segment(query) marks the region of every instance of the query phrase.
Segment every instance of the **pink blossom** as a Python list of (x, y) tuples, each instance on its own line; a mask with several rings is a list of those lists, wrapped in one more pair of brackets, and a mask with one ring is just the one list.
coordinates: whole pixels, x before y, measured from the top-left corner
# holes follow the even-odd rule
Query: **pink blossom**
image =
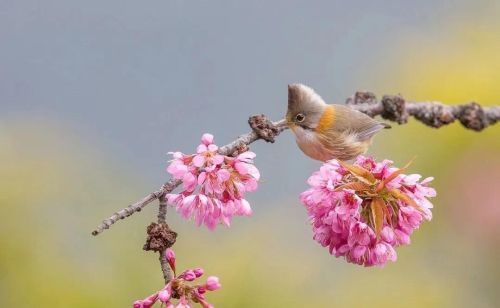
[(423, 220), (429, 220), (433, 217), (431, 211), (432, 203), (427, 199), (436, 196), (436, 191), (428, 185), (432, 178), (420, 181), (421, 176), (416, 174), (408, 175), (402, 174), (402, 170), (392, 167), (392, 162), (388, 160), (377, 162), (369, 157), (359, 156), (353, 165), (333, 160), (324, 163), (318, 171), (314, 172), (308, 180), (309, 188), (299, 196), (307, 211), (311, 222), (315, 240), (324, 247), (328, 247), (331, 254), (337, 257), (343, 257), (349, 262), (366, 266), (382, 266), (389, 261), (397, 261), (395, 247), (409, 244), (412, 232), (419, 227)]
[(168, 248), (165, 252), (165, 256), (174, 273), (173, 277), (162, 289), (142, 300), (138, 300), (133, 303), (133, 308), (148, 308), (153, 306), (158, 301), (163, 304), (167, 308), (174, 308), (173, 300), (179, 299), (175, 307), (192, 307), (192, 303), (198, 303), (204, 308), (213, 308), (213, 306), (206, 301), (205, 294), (209, 291), (214, 291), (222, 287), (217, 276), (209, 276), (206, 283), (192, 284), (205, 273), (202, 268), (187, 269), (179, 275), (175, 275), (175, 254), (172, 249)]
[(382, 240), (394, 246), (396, 238), (395, 231), (389, 226), (387, 225), (383, 227), (383, 228), (380, 235)]
[(341, 217), (344, 218), (352, 216), (359, 216), (359, 208), (361, 204), (362, 200), (361, 198), (357, 196), (353, 190), (345, 189), (339, 196), (338, 204), (335, 208), (335, 212)]
[(406, 231), (409, 235), (414, 229), (418, 228), (423, 218), (421, 213), (416, 210), (412, 207), (408, 206), (402, 206), (399, 208), (399, 212), (398, 219), (399, 217), (398, 223), (399, 229), (402, 231)]
[(369, 253), (369, 247), (364, 245), (355, 245), (351, 247), (347, 246), (345, 246), (344, 245), (346, 254), (345, 255), (346, 260), (349, 262), (361, 265), (366, 262), (367, 258), (367, 256)]
[(225, 157), (217, 153), (219, 147), (214, 144), (204, 145), (206, 144), (200, 144), (197, 148), (197, 154), (193, 158), (193, 165), (196, 167), (205, 167), (203, 166), (209, 167), (214, 165), (218, 165), (222, 163)]
[(183, 192), (175, 194), (168, 194), (167, 199), (169, 204), (174, 206), (184, 219), (193, 219), (198, 226), (203, 224), (212, 230), (220, 223), (230, 227), (231, 219), (235, 216), (248, 216), (252, 214), (252, 210), (245, 196), (246, 192), (256, 191), (260, 174), (253, 162), (255, 154), (249, 151), (241, 153), (235, 157), (225, 156), (218, 153), (218, 148), (213, 142), (213, 136), (209, 134), (204, 134), (196, 154), (186, 155), (179, 152), (173, 152), (173, 158), (166, 170), (174, 177), (182, 181)]
[(188, 166), (184, 163), (182, 159), (174, 159), (171, 163), (167, 168), (167, 172), (168, 172), (174, 176), (174, 178), (178, 179), (182, 179), (187, 172), (188, 174)]
[(389, 243), (383, 242), (381, 242), (376, 244), (374, 248), (371, 251), (370, 258), (368, 262), (367, 261), (367, 265), (384, 265), (388, 260), (393, 261), (393, 262), (397, 260), (397, 255), (392, 245), (387, 244)]
[(242, 153), (237, 156), (233, 163), (234, 167), (238, 172), (241, 175), (249, 175), (256, 181), (260, 180), (260, 174), (258, 170), (253, 163), (253, 160), (256, 156), (256, 154), (252, 152), (247, 151), (247, 152)]
[(433, 208), (432, 204), (427, 198), (436, 196), (436, 192), (434, 188), (428, 187), (428, 183), (430, 183), (433, 179), (431, 176), (423, 180), (419, 183), (418, 180), (422, 177), (417, 174), (411, 174), (413, 175), (403, 176), (401, 182), (401, 190), (414, 199), (418, 205), (422, 208), (422, 213), (425, 219), (430, 220), (432, 217), (432, 212), (429, 210)]
[(395, 228), (394, 231), (396, 243), (398, 245), (406, 245), (410, 244), (410, 234), (409, 234), (405, 231), (399, 228)]
[(350, 233), (348, 239), (348, 243), (349, 247), (354, 247), (352, 246), (359, 245), (366, 246), (370, 244), (375, 238), (375, 233), (367, 224), (360, 221), (356, 221), (351, 224)]
[(340, 167), (336, 161), (330, 161), (321, 166), (319, 171), (314, 172), (308, 180), (308, 184), (312, 187), (310, 191), (304, 197), (308, 197), (313, 204), (323, 200), (330, 200), (336, 193), (334, 192), (335, 184), (342, 179), (343, 175), (342, 171)]

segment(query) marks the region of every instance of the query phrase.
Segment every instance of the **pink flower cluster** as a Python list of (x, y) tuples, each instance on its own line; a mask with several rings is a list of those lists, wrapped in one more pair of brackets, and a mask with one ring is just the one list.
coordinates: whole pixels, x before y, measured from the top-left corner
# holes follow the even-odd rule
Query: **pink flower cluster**
[[(204, 274), (204, 270), (201, 268), (190, 269), (186, 270), (176, 277), (175, 272), (175, 254), (170, 248), (166, 250), (165, 256), (174, 274), (174, 278), (168, 282), (164, 288), (142, 300), (138, 300), (133, 303), (133, 308), (148, 308), (153, 306), (158, 301), (167, 308), (191, 308), (193, 303), (198, 303), (204, 308), (213, 308), (213, 306), (206, 301), (204, 294), (208, 291), (214, 291), (222, 287), (217, 276), (209, 276), (204, 284), (194, 285), (189, 284)], [(174, 306), (172, 302), (173, 299), (178, 299), (178, 303)]]
[(176, 207), (177, 211), (186, 219), (193, 217), (197, 225), (205, 224), (212, 231), (218, 223), (222, 223), (229, 227), (232, 216), (249, 216), (252, 212), (250, 205), (244, 198), (246, 192), (256, 191), (260, 175), (258, 170), (252, 162), (256, 155), (249, 150), (234, 157), (219, 155), (217, 145), (213, 144), (213, 136), (209, 134), (204, 134), (201, 139), (201, 143), (197, 149), (197, 154), (188, 155), (178, 152), (173, 153), (173, 159), (166, 170), (175, 178), (182, 180), (184, 190), (178, 194), (167, 194), (168, 202)]
[(412, 232), (417, 229), (423, 220), (431, 220), (432, 216), (431, 209), (432, 205), (427, 198), (436, 196), (436, 191), (427, 185), (433, 178), (427, 178), (420, 182), (421, 175), (416, 174), (406, 175), (402, 174), (404, 169), (398, 169), (391, 167), (392, 162), (388, 160), (376, 163), (372, 158), (359, 156), (353, 165), (333, 160), (324, 163), (319, 171), (314, 172), (307, 182), (312, 187), (301, 194), (300, 199), (306, 208), (312, 223), (314, 234), (313, 238), (324, 247), (328, 247), (331, 254), (337, 257), (344, 257), (348, 262), (366, 266), (383, 265), (388, 261), (396, 261), (397, 257), (394, 247), (409, 244)]

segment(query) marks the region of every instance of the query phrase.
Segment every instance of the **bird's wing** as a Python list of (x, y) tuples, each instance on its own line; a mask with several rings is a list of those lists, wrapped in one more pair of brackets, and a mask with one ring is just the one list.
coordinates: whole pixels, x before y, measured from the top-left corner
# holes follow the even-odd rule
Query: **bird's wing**
[(339, 132), (348, 132), (352, 134), (356, 135), (358, 141), (365, 141), (371, 138), (377, 132), (384, 128), (390, 128), (389, 125), (375, 120), (365, 114), (346, 106), (340, 105), (334, 105), (335, 113), (335, 124), (329, 129)]

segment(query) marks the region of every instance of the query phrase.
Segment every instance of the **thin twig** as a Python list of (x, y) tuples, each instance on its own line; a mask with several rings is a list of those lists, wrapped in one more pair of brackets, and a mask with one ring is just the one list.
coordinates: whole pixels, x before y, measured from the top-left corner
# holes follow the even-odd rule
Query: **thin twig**
[[(166, 249), (162, 249), (164, 250), (159, 251), (159, 260), (161, 267), (165, 284), (167, 284), (172, 278), (172, 271), (168, 262), (166, 259), (165, 253)], [(159, 199), (159, 201), (158, 224), (166, 224), (167, 204), (167, 199), (164, 193)]]
[(159, 260), (161, 267), (165, 284), (169, 284), (168, 283), (172, 278), (172, 272), (169, 265), (165, 255), (166, 250), (162, 250), (164, 251), (159, 252)]
[(108, 218), (102, 221), (91, 234), (95, 236), (101, 233), (112, 225), (118, 221), (127, 217), (135, 213), (140, 211), (147, 205), (161, 196), (174, 190), (181, 182), (180, 180), (170, 179), (158, 190), (151, 193), (147, 196), (133, 204), (121, 210), (116, 212)]
[(160, 224), (161, 223), (166, 223), (167, 205), (167, 199), (164, 193), (163, 195), (159, 197), (159, 210), (157, 218), (157, 222)]
[[(100, 224), (97, 227), (91, 234), (95, 236), (107, 229), (116, 222), (142, 210), (148, 204), (164, 195), (169, 193), (182, 183), (180, 180), (170, 179), (158, 190), (151, 193), (142, 199), (115, 213)], [(258, 140), (262, 139), (255, 130), (246, 134), (240, 136), (232, 142), (220, 148), (219, 152), (224, 155), (230, 155), (239, 150), (242, 146), (250, 144)], [(277, 135), (287, 128), (283, 119), (281, 121), (270, 123), (277, 128)]]

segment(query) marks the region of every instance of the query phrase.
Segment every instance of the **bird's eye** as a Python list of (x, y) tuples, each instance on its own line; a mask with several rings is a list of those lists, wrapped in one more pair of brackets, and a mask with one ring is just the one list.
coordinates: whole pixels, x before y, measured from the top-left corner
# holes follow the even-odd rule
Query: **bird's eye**
[(299, 123), (304, 121), (305, 119), (305, 115), (301, 113), (300, 113), (295, 116), (297, 117), (295, 117), (297, 122), (299, 122)]

